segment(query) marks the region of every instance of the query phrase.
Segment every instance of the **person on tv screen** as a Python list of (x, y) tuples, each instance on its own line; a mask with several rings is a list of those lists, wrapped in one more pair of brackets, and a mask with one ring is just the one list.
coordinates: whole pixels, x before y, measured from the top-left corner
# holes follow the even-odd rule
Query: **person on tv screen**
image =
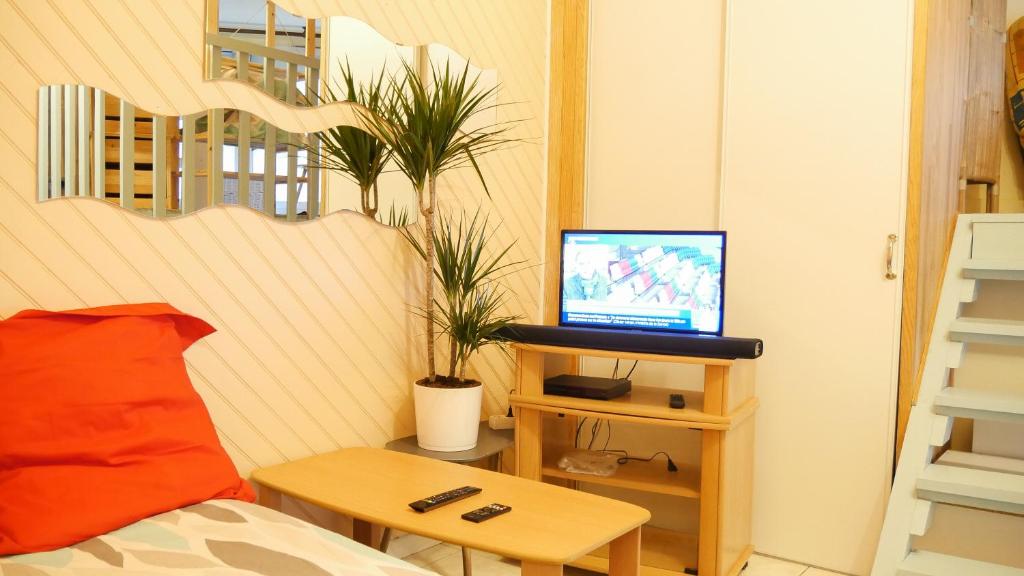
[(565, 279), (564, 295), (566, 300), (591, 300), (602, 301), (607, 299), (609, 291), (608, 279), (606, 275), (607, 269), (606, 261), (602, 262), (601, 255), (595, 251), (580, 250), (576, 254), (574, 262), (575, 266), (574, 273)]

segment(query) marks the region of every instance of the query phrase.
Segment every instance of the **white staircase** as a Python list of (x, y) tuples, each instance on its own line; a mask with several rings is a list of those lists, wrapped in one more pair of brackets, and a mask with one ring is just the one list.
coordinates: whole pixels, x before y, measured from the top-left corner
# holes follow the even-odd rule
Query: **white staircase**
[(939, 449), (949, 440), (954, 417), (1007, 422), (1024, 422), (1024, 389), (1009, 392), (972, 389), (969, 383), (956, 380), (961, 387), (950, 387), (950, 371), (959, 367), (966, 347), (976, 342), (1018, 347), (1024, 356), (1024, 322), (1015, 319), (960, 317), (961, 304), (975, 300), (979, 280), (1024, 281), (1024, 215), (962, 214), (957, 223), (937, 306), (935, 321), (923, 366), (920, 389), (910, 417), (872, 573), (873, 576), (1024, 576), (1024, 569), (913, 549), (913, 537), (925, 535), (930, 526), (935, 502), (1007, 514), (1024, 515), (1024, 460), (947, 450), (936, 459)]

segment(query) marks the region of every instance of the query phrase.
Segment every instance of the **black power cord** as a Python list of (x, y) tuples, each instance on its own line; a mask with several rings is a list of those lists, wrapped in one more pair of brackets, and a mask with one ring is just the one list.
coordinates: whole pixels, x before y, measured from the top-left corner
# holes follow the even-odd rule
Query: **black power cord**
[(629, 456), (628, 453), (618, 459), (618, 464), (623, 465), (631, 461), (650, 462), (659, 455), (664, 455), (667, 461), (667, 469), (671, 472), (677, 472), (678, 468), (667, 453), (663, 451), (660, 451), (647, 458), (633, 457)]
[[(596, 419), (591, 428), (591, 436), (588, 443), (587, 449), (591, 451), (596, 441), (603, 423), (606, 429), (606, 438), (601, 452), (623, 454), (617, 460), (618, 465), (623, 465), (631, 461), (650, 462), (660, 455), (664, 455), (667, 461), (667, 469), (671, 472), (677, 472), (679, 468), (665, 451), (659, 451), (646, 458), (631, 456), (624, 450), (608, 449), (612, 434), (612, 421)], [(588, 418), (584, 417), (580, 419), (576, 427), (574, 443), (574, 448), (579, 448), (581, 432)], [(637, 367), (639, 361), (636, 360), (624, 378), (628, 379)], [(619, 360), (616, 361), (612, 374), (613, 379), (617, 376), (619, 365)]]

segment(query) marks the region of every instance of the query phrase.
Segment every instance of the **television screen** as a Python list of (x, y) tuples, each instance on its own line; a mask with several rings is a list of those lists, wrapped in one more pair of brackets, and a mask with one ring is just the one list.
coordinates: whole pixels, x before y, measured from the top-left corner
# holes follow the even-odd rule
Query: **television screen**
[(616, 231), (565, 230), (562, 235), (560, 325), (566, 326), (660, 331), (718, 335), (722, 334), (725, 257), (725, 232)]

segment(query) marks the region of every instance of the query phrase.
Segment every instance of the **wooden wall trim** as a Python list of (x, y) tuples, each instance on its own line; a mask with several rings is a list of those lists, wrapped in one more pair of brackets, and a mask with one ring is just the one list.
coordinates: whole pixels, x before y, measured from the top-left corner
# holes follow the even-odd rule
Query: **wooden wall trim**
[(582, 227), (585, 174), (589, 16), (589, 0), (553, 0), (551, 4), (551, 40), (549, 94), (548, 173), (544, 253), (545, 261), (543, 319), (546, 324), (558, 324), (560, 240), (561, 230)]
[(970, 26), (971, 0), (917, 0), (915, 10), (908, 177), (907, 218), (905, 232), (903, 303), (901, 314), (899, 385), (897, 410), (896, 459), (900, 453), (910, 411), (917, 398), (917, 379), (934, 321), (935, 307), (956, 219), (962, 208), (961, 196), (966, 107), (969, 83)]
[(899, 364), (895, 460), (899, 458), (913, 400), (916, 395), (912, 392), (918, 367), (914, 359), (914, 349), (916, 345), (918, 266), (920, 227), (921, 183), (924, 142), (924, 107), (928, 12), (929, 0), (917, 0), (915, 7), (914, 34), (912, 62), (909, 157), (904, 252), (903, 281)]

